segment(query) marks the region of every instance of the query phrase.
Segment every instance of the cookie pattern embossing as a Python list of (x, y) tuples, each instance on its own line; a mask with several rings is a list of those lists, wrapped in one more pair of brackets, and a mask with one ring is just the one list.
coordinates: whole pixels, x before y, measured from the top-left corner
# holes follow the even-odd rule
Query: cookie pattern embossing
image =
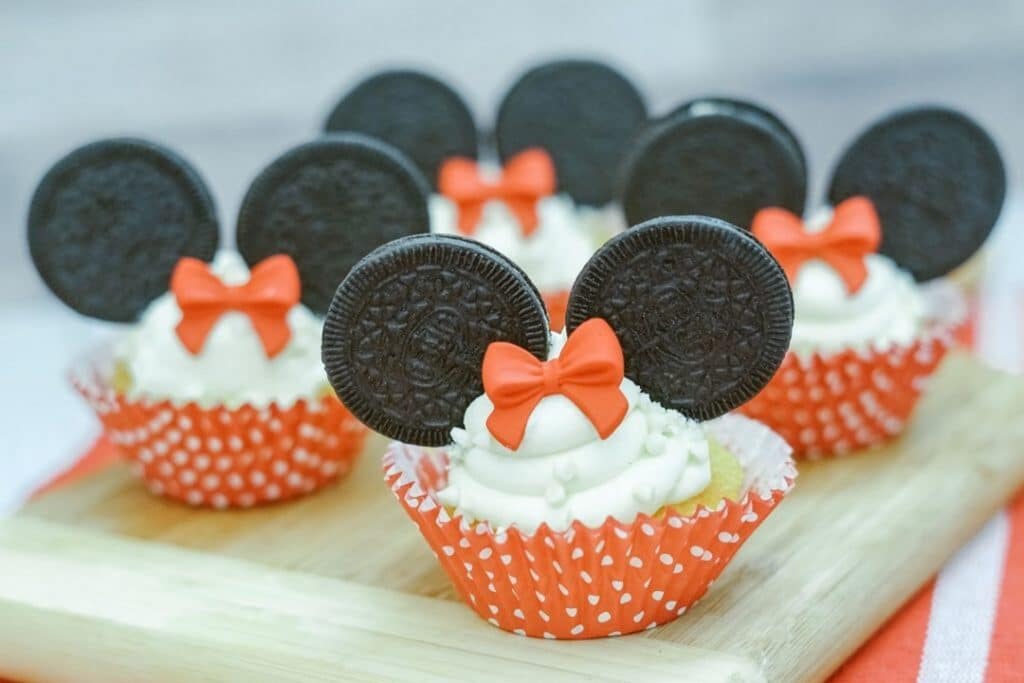
[(697, 419), (711, 419), (741, 404), (769, 380), (786, 352), (792, 323), (792, 301), (786, 281), (774, 260), (749, 236), (724, 222), (698, 217), (673, 217), (652, 220), (615, 239), (595, 255), (576, 283), (568, 306), (567, 323), (570, 330), (592, 317), (605, 318), (617, 332), (625, 354), (627, 375), (655, 399)]
[(548, 328), (542, 304), (524, 277), (501, 257), (465, 239), (410, 238), (385, 246), (355, 268), (339, 290), (325, 323), (324, 360), (328, 375), (340, 397), (361, 420), (390, 437), (426, 445), (442, 445), (450, 441), (450, 427), (460, 424), (466, 406), (483, 391), (479, 370), (486, 347), (493, 341), (508, 341), (528, 349), (540, 358), (546, 355)]

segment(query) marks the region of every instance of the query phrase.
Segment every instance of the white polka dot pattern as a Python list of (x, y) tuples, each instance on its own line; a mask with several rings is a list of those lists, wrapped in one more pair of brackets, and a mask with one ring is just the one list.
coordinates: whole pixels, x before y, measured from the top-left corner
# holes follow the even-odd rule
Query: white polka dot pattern
[(434, 494), (444, 484), (446, 460), (442, 452), (394, 443), (384, 458), (385, 477), (394, 494), (431, 546), (444, 569), (465, 600), (482, 618), (504, 630), (537, 638), (595, 638), (635, 632), (673, 620), (700, 598), (746, 539), (792, 487), (795, 470), (786, 450), (759, 467), (759, 472), (740, 502), (727, 501), (715, 511), (700, 510), (698, 515), (682, 517), (673, 512), (653, 517), (642, 515), (629, 525), (609, 519), (600, 528), (589, 528), (577, 522), (564, 532), (554, 532), (544, 525), (530, 537), (522, 534), (514, 527), (496, 531), (483, 522), (471, 524), (439, 505)]
[(262, 503), (287, 500), (316, 490), (348, 473), (361, 450), (367, 431), (332, 394), (316, 401), (299, 401), (285, 408), (275, 404), (262, 408), (246, 405), (231, 409), (222, 407), (202, 408), (194, 404), (177, 405), (170, 402), (132, 401), (114, 392), (103, 379), (106, 374), (94, 367), (83, 367), (71, 376), (75, 388), (87, 399), (103, 424), (107, 436), (133, 464), (133, 469), (152, 493), (192, 505), (217, 508), (248, 507)]
[(909, 344), (891, 346), (885, 349), (846, 350), (829, 354), (799, 355), (790, 351), (775, 376), (761, 392), (737, 411), (769, 426), (789, 442), (796, 457), (815, 459), (840, 455), (883, 443), (902, 432), (927, 382), (954, 343), (957, 330), (963, 323), (963, 302), (957, 293), (945, 289), (941, 294), (946, 308), (928, 332)]

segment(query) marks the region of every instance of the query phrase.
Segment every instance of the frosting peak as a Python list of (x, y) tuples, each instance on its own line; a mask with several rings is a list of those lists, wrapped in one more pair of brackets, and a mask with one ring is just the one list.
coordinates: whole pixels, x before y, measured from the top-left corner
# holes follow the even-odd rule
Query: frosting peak
[[(555, 195), (542, 198), (536, 203), (537, 229), (527, 237), (515, 216), (501, 200), (490, 200), (484, 204), (480, 219), (471, 237), (496, 249), (524, 269), (532, 281), (543, 291), (566, 290), (594, 251), (594, 238), (591, 226), (601, 222), (588, 214), (586, 220), (567, 195)], [(433, 195), (429, 200), (431, 231), (440, 234), (461, 234), (457, 228), (458, 212), (454, 202), (441, 195)]]
[[(268, 358), (265, 349), (248, 316), (236, 311), (227, 311), (221, 315), (208, 334), (200, 352), (194, 355), (183, 345), (175, 330), (183, 316), (173, 293), (168, 292), (152, 302), (143, 313), (139, 322), (126, 333), (116, 346), (115, 356), (131, 377), (130, 398), (170, 399), (181, 402), (196, 401), (205, 405), (224, 403), (232, 406), (247, 403), (265, 405), (271, 402), (290, 404), (300, 398), (313, 398), (324, 386), (326, 381), (320, 359), (321, 322), (311, 311), (300, 304), (293, 306), (285, 318), (292, 334), (284, 348), (272, 358)], [(225, 285), (242, 285), (249, 281), (249, 270), (240, 256), (233, 252), (219, 252), (209, 268)]]
[[(921, 330), (927, 315), (925, 301), (911, 274), (901, 269), (888, 257), (878, 254), (869, 254), (863, 260), (868, 274), (858, 291), (850, 293), (842, 276), (830, 264), (818, 259), (810, 259), (803, 264), (792, 284), (795, 314), (791, 348), (798, 353), (831, 352), (850, 347), (859, 347), (871, 344), (878, 346), (909, 343)], [(832, 222), (832, 209), (825, 209), (815, 214), (807, 223), (807, 230), (812, 233), (822, 230)]]
[(500, 200), (515, 216), (526, 236), (531, 235), (536, 228), (538, 220), (536, 204), (539, 199), (553, 194), (557, 183), (554, 165), (549, 155), (541, 148), (530, 148), (511, 157), (497, 177), (486, 165), (482, 167), (470, 159), (458, 157), (447, 160), (440, 169), (438, 184), (442, 193), (458, 205), (458, 224), (460, 231), (467, 233), (472, 231), (480, 220), (483, 206), (488, 200)]
[[(708, 442), (701, 425), (652, 401), (628, 378), (619, 386), (628, 403), (627, 414), (615, 431), (602, 440), (590, 420), (564, 395), (545, 396), (531, 413), (522, 442), (515, 452), (504, 447), (492, 437), (485, 424), (494, 407), (485, 394), (472, 401), (465, 414), (465, 429), (453, 429), (448, 486), (438, 494), (441, 501), (470, 518), (484, 520), (499, 528), (514, 524), (528, 534), (544, 523), (554, 530), (566, 530), (575, 519), (589, 526), (598, 526), (609, 516), (628, 523), (641, 513), (652, 514), (665, 505), (688, 499), (706, 488), (711, 478)], [(553, 340), (551, 357), (557, 357), (565, 340), (560, 334)]]
[(805, 262), (810, 259), (820, 260), (826, 263), (842, 277), (848, 292), (855, 293), (863, 284), (867, 276), (865, 257), (876, 252), (882, 238), (878, 216), (871, 201), (865, 197), (855, 196), (841, 202), (836, 206), (827, 222), (819, 221), (814, 230), (808, 230), (800, 216), (780, 207), (771, 207), (761, 210), (755, 215), (751, 228), (752, 232), (774, 255), (790, 281), (794, 280)]
[(514, 450), (520, 445), (530, 416), (541, 400), (548, 395), (561, 395), (570, 400), (588, 419), (602, 438), (607, 438), (620, 424), (628, 409), (628, 403), (620, 388), (624, 373), (623, 353), (615, 333), (605, 320), (596, 318), (586, 321), (571, 333), (558, 355), (542, 363), (524, 349), (506, 342), (491, 343), (483, 357), (482, 376), (485, 393), (494, 406), (486, 424), (489, 431), (503, 445)]

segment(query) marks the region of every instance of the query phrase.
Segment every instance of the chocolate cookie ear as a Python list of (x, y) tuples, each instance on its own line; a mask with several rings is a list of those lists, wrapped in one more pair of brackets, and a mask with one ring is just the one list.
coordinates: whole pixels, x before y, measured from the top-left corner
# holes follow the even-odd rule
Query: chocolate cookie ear
[(242, 202), (237, 225), (237, 247), (250, 266), (276, 253), (287, 253), (296, 263), (302, 279), (302, 302), (318, 313), (325, 313), (338, 284), (356, 262), (375, 248), (391, 240), (429, 230), (428, 199), (429, 187), (414, 165), (401, 153), (380, 141), (358, 134), (337, 134), (293, 148), (266, 167), (253, 182)]
[(659, 216), (697, 214), (717, 217), (748, 230), (756, 211), (771, 206), (781, 207), (802, 215), (806, 197), (807, 178), (805, 157), (795, 135), (777, 116), (752, 103), (724, 98), (705, 98), (686, 103), (664, 118), (645, 129), (632, 147), (623, 164), (619, 189), (621, 202), (628, 222), (634, 224)]
[(417, 235), (383, 245), (357, 264), (339, 286), (324, 323), (322, 354), (327, 375), (339, 398), (360, 421), (391, 438), (428, 447), (449, 444), (451, 428), (461, 425), (466, 407), (482, 393), (481, 363), (488, 344), (504, 340), (523, 347), (538, 358), (546, 360), (549, 332), (544, 306), (527, 279), (505, 257), (470, 240), (451, 236)]
[(997, 221), (1005, 197), (1006, 177), (1003, 163), (994, 140), (975, 122), (960, 112), (938, 107), (921, 107), (896, 112), (875, 123), (857, 138), (843, 154), (833, 174), (828, 195), (833, 205), (851, 196), (862, 195), (872, 200), (880, 218), (883, 237), (880, 251), (910, 271), (919, 282), (944, 275), (965, 261), (981, 247)]
[(646, 119), (646, 107), (637, 89), (620, 73), (608, 66), (594, 61), (566, 60), (543, 64), (526, 72), (507, 92), (500, 105), (495, 131), (500, 158), (504, 161), (527, 148), (538, 147), (545, 149), (552, 157), (556, 167), (559, 191), (567, 193), (579, 203), (598, 206), (605, 205), (613, 199), (616, 171), (632, 137)]
[(220, 237), (214, 202), (200, 175), (183, 159), (168, 149), (144, 140), (124, 138), (97, 141), (75, 150), (57, 162), (42, 179), (33, 196), (26, 230), (32, 259), (45, 284), (67, 305), (86, 316), (117, 322), (132, 322), (153, 299), (167, 292), (172, 271), (181, 256), (212, 260)]
[(378, 73), (359, 83), (340, 100), (330, 114), (325, 124), (326, 132), (356, 132), (372, 136), (396, 147), (413, 161), (432, 185), (436, 187), (439, 168), (445, 159), (456, 156), (476, 158), (478, 151), (478, 132), (470, 109), (456, 91), (437, 78), (420, 72), (408, 70), (392, 70)]
[(722, 96), (707, 96), (687, 101), (679, 105), (668, 114), (665, 119), (681, 114), (696, 116), (719, 113), (733, 115), (760, 125), (765, 125), (773, 129), (780, 137), (782, 141), (799, 161), (801, 171), (807, 179), (807, 167), (806, 154), (800, 141), (788, 124), (774, 112), (755, 102)]
[(671, 216), (650, 220), (613, 238), (597, 252), (579, 274), (570, 296), (566, 317), (570, 332), (589, 318), (604, 318), (617, 333), (625, 356), (626, 375), (660, 403), (701, 421), (719, 416), (751, 399), (772, 378), (788, 350), (793, 322), (793, 301), (785, 274), (763, 246), (748, 233), (721, 220), (700, 216)]

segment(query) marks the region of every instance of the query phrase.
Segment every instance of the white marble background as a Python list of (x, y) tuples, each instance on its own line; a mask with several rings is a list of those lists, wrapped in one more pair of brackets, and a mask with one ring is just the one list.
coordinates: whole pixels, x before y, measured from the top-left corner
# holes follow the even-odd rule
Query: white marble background
[(216, 193), (228, 233), (244, 187), (258, 169), (285, 148), (314, 134), (334, 99), (356, 76), (381, 65), (408, 64), (439, 72), (465, 92), (482, 123), (490, 119), (498, 97), (518, 71), (537, 59), (568, 54), (598, 55), (617, 64), (641, 85), (656, 113), (684, 98), (706, 93), (736, 94), (762, 101), (779, 111), (804, 138), (815, 177), (815, 197), (831, 160), (858, 128), (886, 110), (918, 101), (944, 102), (967, 108), (999, 138), (1011, 169), (1013, 205), (1004, 218), (989, 291), (987, 353), (1003, 366), (1016, 364), (1019, 342), (1012, 312), (1020, 309), (1024, 209), (1020, 205), (1024, 161), (1024, 4), (1016, 0), (953, 2), (869, 0), (835, 3), (796, 0), (584, 1), (519, 0), (513, 3), (395, 0), (229, 2), (0, 0), (0, 510), (12, 508), (29, 489), (80, 452), (96, 432), (93, 419), (66, 387), (62, 372), (74, 354), (104, 336), (104, 327), (75, 317), (49, 297), (31, 269), (22, 231), (27, 201), (40, 174), (67, 149), (96, 137), (128, 133), (148, 136), (176, 147), (197, 163)]

